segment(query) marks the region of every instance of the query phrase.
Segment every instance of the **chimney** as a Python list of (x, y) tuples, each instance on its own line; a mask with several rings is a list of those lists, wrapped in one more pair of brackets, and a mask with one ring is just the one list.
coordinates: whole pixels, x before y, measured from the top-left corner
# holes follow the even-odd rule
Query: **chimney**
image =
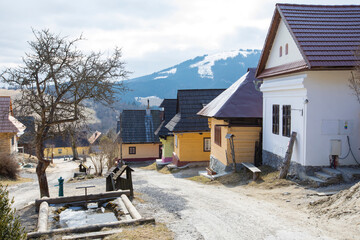
[(148, 103), (146, 111), (146, 115), (150, 115), (150, 111), (149, 98), (147, 101)]

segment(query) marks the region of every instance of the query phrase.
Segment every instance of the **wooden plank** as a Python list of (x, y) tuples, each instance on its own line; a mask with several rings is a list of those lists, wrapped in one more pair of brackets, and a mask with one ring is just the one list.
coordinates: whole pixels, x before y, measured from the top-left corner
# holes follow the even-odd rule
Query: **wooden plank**
[(260, 169), (256, 167), (252, 164), (251, 163), (243, 162), (242, 165), (246, 167), (248, 169), (254, 173), (260, 173), (261, 171)]
[(107, 236), (119, 233), (123, 232), (122, 231), (122, 229), (115, 229), (111, 230), (98, 232), (95, 232), (79, 234), (66, 236), (62, 237), (62, 240), (69, 240), (86, 239), (101, 239)]
[[(56, 229), (49, 230), (45, 232), (31, 232), (27, 234), (27, 239), (40, 238), (40, 237), (51, 236), (58, 234), (62, 234), (67, 233), (65, 234), (74, 233), (79, 233), (90, 232), (101, 231), (102, 228), (116, 228), (124, 226), (133, 225), (138, 225), (150, 223), (155, 223), (155, 219), (153, 218), (143, 218), (141, 219), (125, 220), (121, 221), (106, 223), (96, 224), (77, 227), (66, 228)], [(46, 238), (44, 239), (48, 239), (50, 238)]]
[(35, 202), (35, 207), (37, 213), (39, 211), (39, 207), (42, 202), (48, 202), (48, 204), (56, 204), (67, 203), (76, 202), (91, 201), (103, 199), (111, 199), (120, 197), (123, 194), (130, 196), (130, 190), (121, 190), (119, 191), (115, 191), (96, 194), (90, 194), (86, 196), (85, 195), (77, 196), (59, 197), (53, 198), (49, 198), (45, 197), (40, 199), (36, 199)]
[(285, 155), (285, 159), (283, 164), (280, 169), (280, 173), (279, 178), (282, 179), (286, 178), (290, 165), (293, 149), (294, 143), (296, 139), (297, 134), (296, 132), (292, 132), (291, 137), (289, 142), (287, 151)]

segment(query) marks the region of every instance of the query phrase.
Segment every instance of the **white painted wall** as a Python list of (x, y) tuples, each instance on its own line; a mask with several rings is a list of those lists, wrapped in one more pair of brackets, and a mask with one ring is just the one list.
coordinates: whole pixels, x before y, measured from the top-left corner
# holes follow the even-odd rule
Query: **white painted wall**
[[(282, 136), (282, 105), (291, 105), (292, 109), (291, 114), (291, 131), (297, 132), (297, 141), (295, 142), (292, 160), (303, 165), (305, 164), (305, 144), (306, 134), (305, 130), (306, 126), (306, 111), (304, 102), (307, 97), (307, 92), (304, 86), (304, 81), (307, 76), (303, 74), (301, 75), (297, 75), (269, 80), (265, 80), (261, 87), (261, 91), (263, 92), (263, 149), (273, 153), (284, 158), (290, 138), (288, 137)], [(280, 105), (279, 120), (279, 135), (272, 133), (272, 104), (276, 104)]]
[[(274, 39), (274, 42), (272, 47), (266, 64), (265, 69), (293, 62), (297, 62), (298, 61), (303, 60), (303, 58), (297, 46), (285, 24), (282, 19), (281, 19), (276, 35)], [(285, 44), (288, 43), (288, 49), (289, 54), (285, 56)], [(279, 55), (279, 49), (281, 45), (283, 49), (283, 54), (281, 58)]]
[[(307, 104), (308, 110), (307, 146), (306, 159), (306, 165), (329, 165), (330, 143), (330, 139), (337, 139), (341, 140), (343, 158), (348, 151), (347, 135), (349, 135), (351, 146), (356, 158), (360, 163), (360, 153), (359, 149), (360, 145), (360, 106), (348, 85), (348, 80), (351, 75), (351, 71), (313, 71), (307, 73), (307, 77), (305, 81), (305, 86), (308, 90), (308, 95), (309, 103)], [(338, 162), (343, 165), (352, 165), (356, 164), (351, 154), (345, 159)], [(348, 130), (344, 130), (344, 122), (348, 120)]]
[[(291, 131), (295, 131), (298, 133), (293, 152), (292, 160), (304, 166), (324, 166), (329, 165), (330, 145), (330, 139), (336, 139), (341, 140), (342, 158), (348, 152), (347, 135), (349, 135), (351, 146), (356, 158), (360, 161), (360, 105), (348, 86), (348, 80), (350, 76), (350, 71), (308, 71), (279, 77), (265, 79), (261, 89), (263, 92), (263, 149), (283, 157), (284, 158), (289, 139), (290, 138), (282, 136), (282, 105), (292, 105), (291, 118)], [(272, 104), (280, 104), (280, 125), (279, 136), (272, 133)], [(355, 165), (356, 163), (350, 154), (346, 159), (340, 161), (340, 165)], [(347, 120), (348, 129), (344, 130), (344, 124)], [(304, 112), (301, 116), (301, 108)], [(304, 102), (308, 98), (308, 103)]]

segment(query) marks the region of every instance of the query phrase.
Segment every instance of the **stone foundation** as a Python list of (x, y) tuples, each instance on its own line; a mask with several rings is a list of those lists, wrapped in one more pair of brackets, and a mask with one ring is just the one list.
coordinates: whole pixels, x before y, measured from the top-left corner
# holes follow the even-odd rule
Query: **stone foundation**
[[(233, 171), (233, 163), (230, 164), (226, 166), (219, 160), (212, 155), (210, 155), (210, 165), (209, 165), (211, 169), (218, 173), (221, 173)], [(236, 169), (237, 171), (241, 169), (241, 165), (240, 163), (236, 165)]]
[[(298, 163), (291, 161), (288, 175), (296, 176), (300, 178), (301, 179), (305, 179), (307, 174), (311, 176), (314, 175), (314, 172), (319, 171), (324, 167), (330, 167), (328, 166), (304, 166)], [(272, 167), (276, 169), (280, 169), (285, 159), (282, 157), (273, 153), (272, 153), (265, 150), (262, 151), (263, 161), (263, 165), (267, 165)]]

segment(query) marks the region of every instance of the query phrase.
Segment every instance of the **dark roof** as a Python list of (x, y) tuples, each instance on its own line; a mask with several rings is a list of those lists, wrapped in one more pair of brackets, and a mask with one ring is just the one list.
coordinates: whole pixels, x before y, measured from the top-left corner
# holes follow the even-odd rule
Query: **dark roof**
[[(51, 147), (51, 145), (54, 145), (55, 149), (57, 147), (71, 147), (71, 138), (68, 134), (66, 135), (58, 135), (48, 139), (44, 142), (45, 147)], [(77, 136), (76, 143), (77, 147), (82, 147), (89, 146), (89, 142), (87, 138), (86, 137), (86, 132), (84, 131), (82, 131), (77, 134)]]
[(176, 113), (177, 99), (164, 99), (160, 106), (160, 107), (164, 108), (164, 119), (161, 123), (157, 130), (155, 132), (156, 135), (162, 136), (166, 136), (170, 134), (170, 131), (165, 127), (168, 122), (173, 118)]
[(202, 117), (197, 114), (204, 106), (210, 102), (225, 90), (223, 89), (197, 89), (195, 90), (178, 90), (177, 99), (177, 113), (169, 122), (166, 127), (169, 131), (176, 132), (206, 131), (209, 131), (208, 122), (207, 118)]
[[(355, 66), (357, 61), (354, 55), (355, 51), (358, 50), (360, 43), (360, 5), (307, 5), (285, 4), (277, 4), (261, 56), (256, 76), (261, 78), (305, 69), (333, 68), (340, 69), (349, 69)], [(292, 63), (288, 66), (280, 66), (273, 68), (265, 69), (266, 62), (268, 58), (279, 24), (282, 18), (286, 26), (298, 47), (305, 61)]]
[(238, 80), (227, 89), (218, 96), (202, 109), (198, 114), (204, 116), (208, 117), (223, 118), (262, 118), (262, 92), (258, 89), (259, 79), (255, 78), (255, 68), (250, 68), (247, 73)]
[(149, 110), (150, 114), (146, 116), (146, 110), (123, 110), (120, 116), (120, 122), (121, 126), (120, 130), (122, 139), (122, 142), (127, 143), (150, 143), (159, 142), (159, 136), (154, 134), (155, 130), (159, 127), (161, 120), (161, 110)]

